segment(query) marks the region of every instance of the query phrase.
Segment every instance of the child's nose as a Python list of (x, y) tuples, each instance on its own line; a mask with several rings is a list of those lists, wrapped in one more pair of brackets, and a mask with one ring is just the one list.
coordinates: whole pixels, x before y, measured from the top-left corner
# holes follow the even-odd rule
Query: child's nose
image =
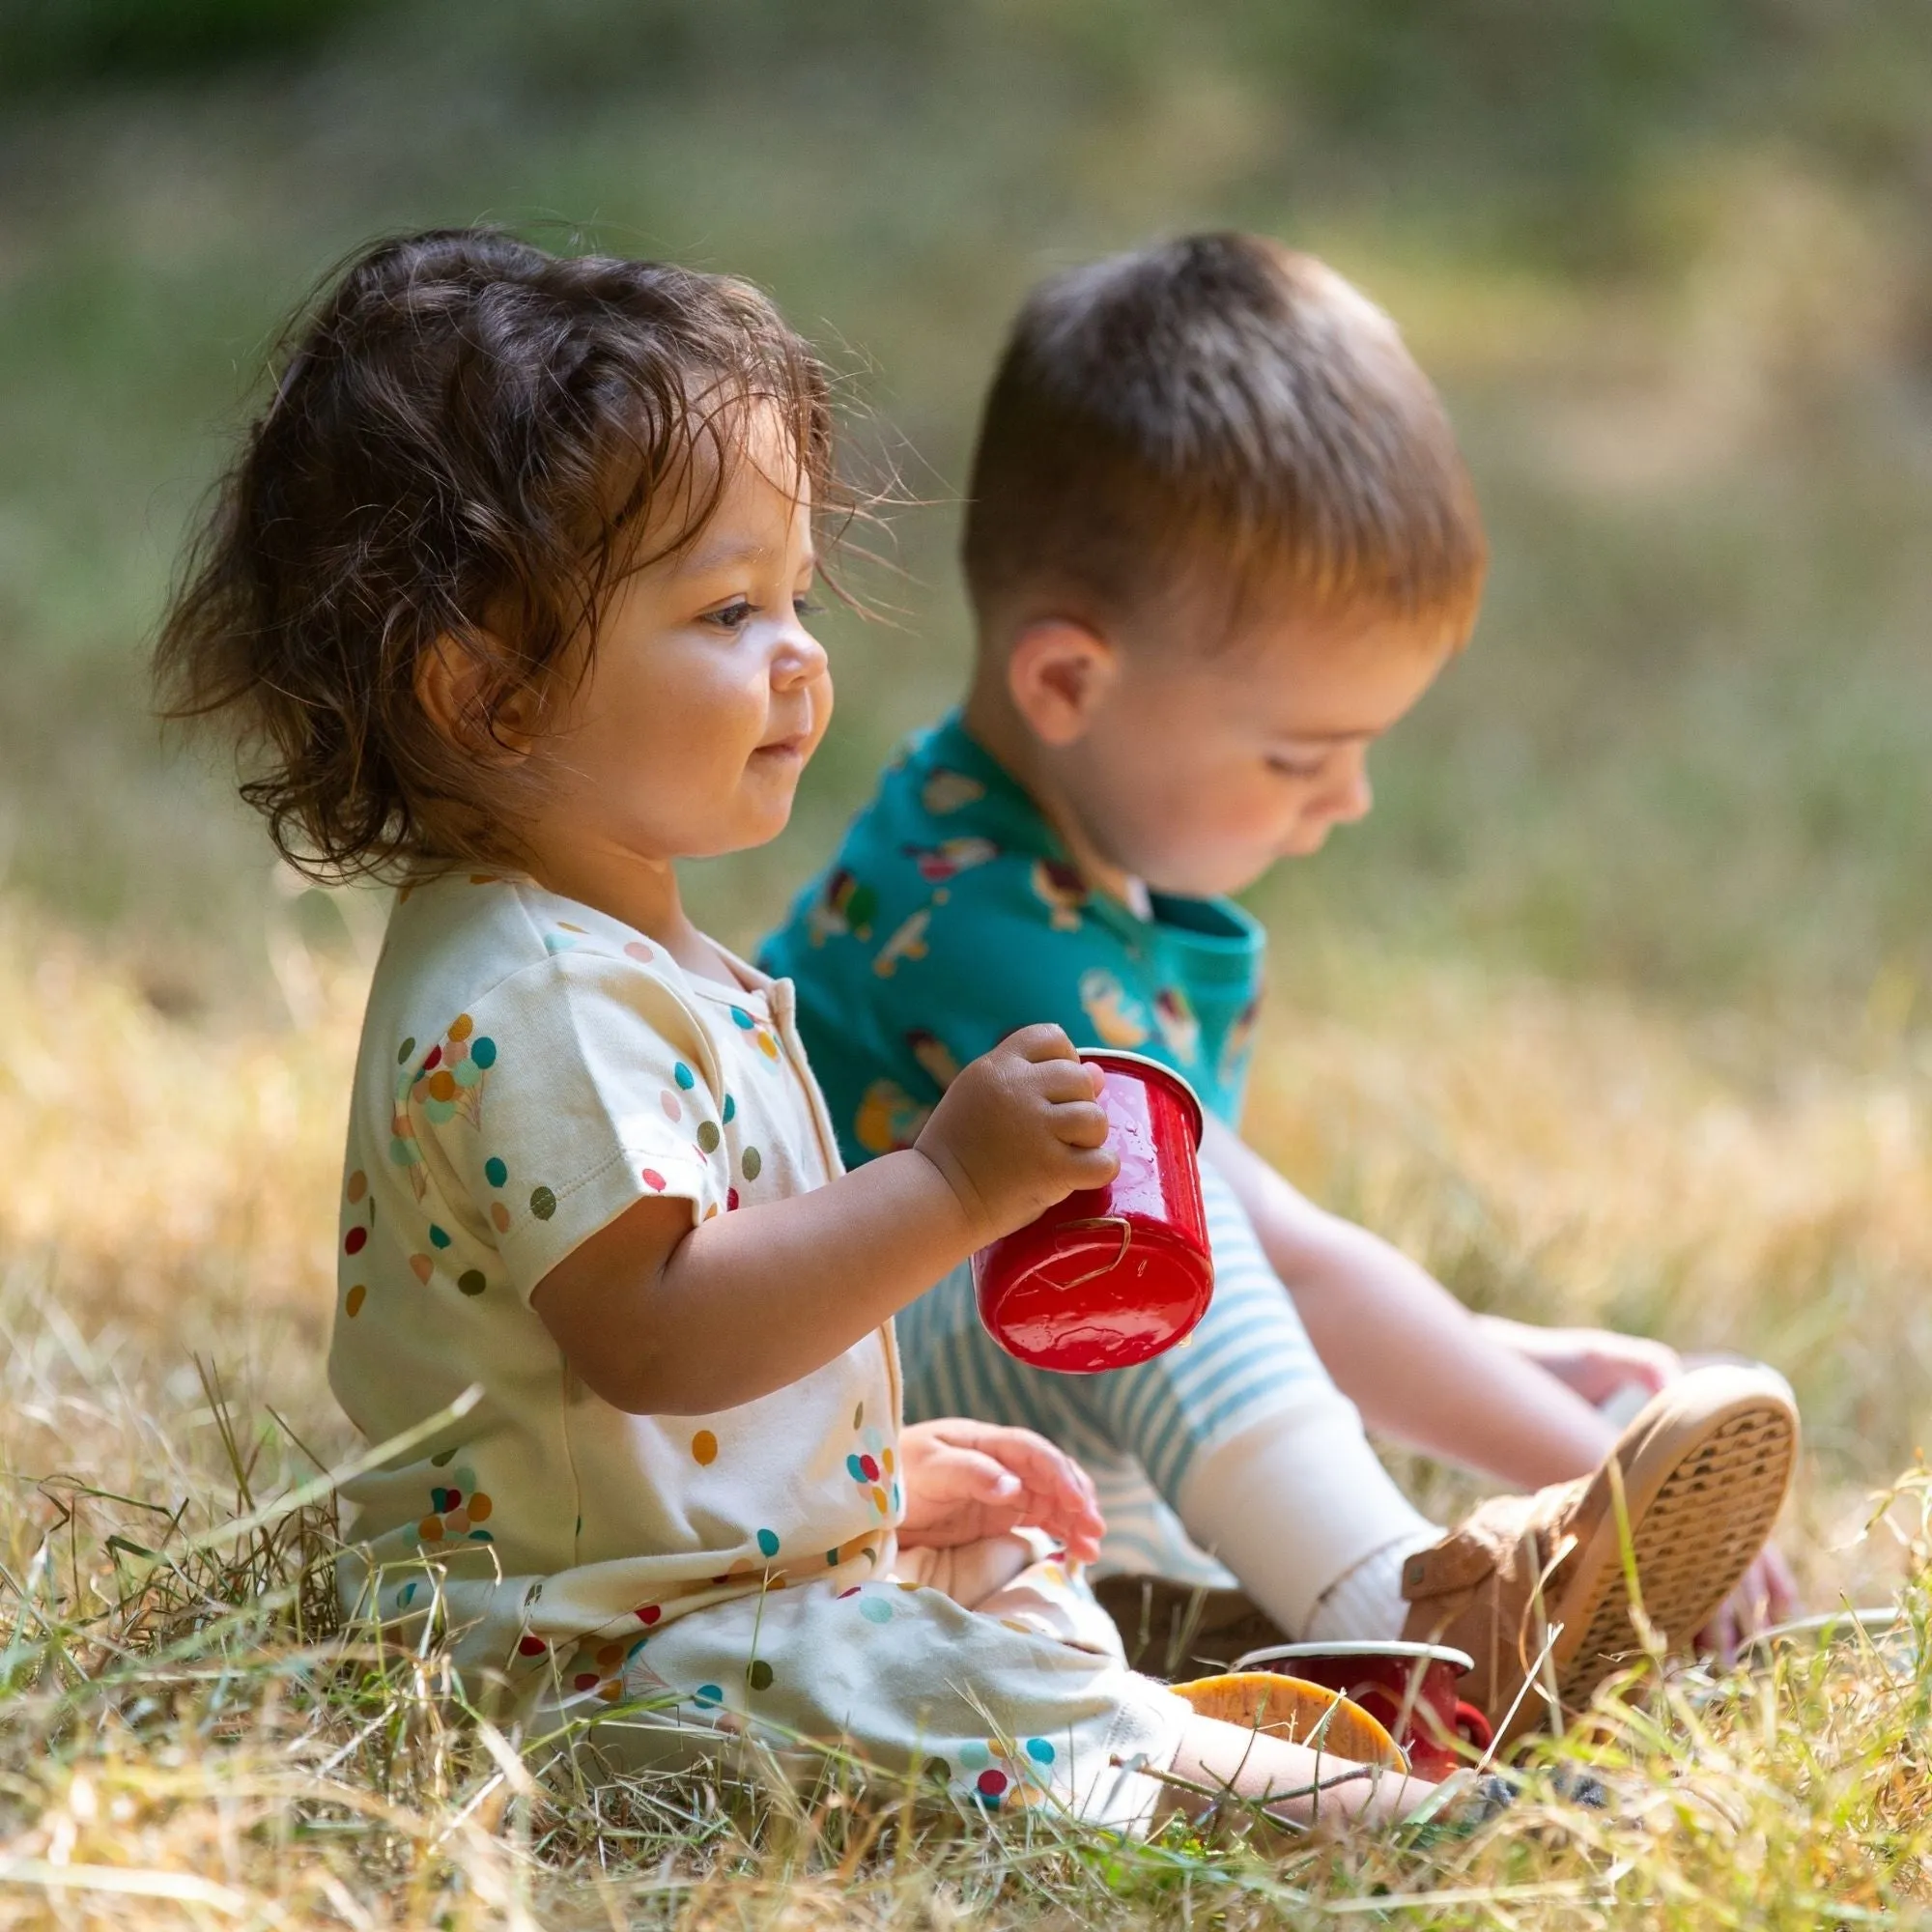
[(782, 689), (812, 682), (824, 674), (829, 667), (829, 656), (823, 647), (795, 617), (781, 639), (773, 665), (772, 676), (775, 687)]
[(1373, 787), (1366, 766), (1362, 765), (1355, 768), (1339, 785), (1328, 809), (1328, 816), (1333, 823), (1352, 824), (1366, 817), (1372, 810), (1374, 799)]

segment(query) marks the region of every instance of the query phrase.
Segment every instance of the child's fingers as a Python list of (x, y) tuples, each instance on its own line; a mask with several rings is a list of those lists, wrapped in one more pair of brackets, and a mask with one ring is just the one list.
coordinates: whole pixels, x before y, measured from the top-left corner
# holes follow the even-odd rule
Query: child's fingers
[(1025, 1482), (1027, 1504), (1038, 1525), (1066, 1544), (1077, 1561), (1092, 1560), (1105, 1527), (1091, 1478), (1076, 1461), (1044, 1438), (1029, 1431), (1004, 1428), (988, 1449)]
[(1058, 1060), (1078, 1064), (1077, 1052), (1065, 1031), (1056, 1024), (1043, 1022), (1020, 1028), (1007, 1037), (1001, 1045), (1019, 1054), (1024, 1060), (1036, 1064)]
[(950, 1443), (930, 1453), (920, 1464), (919, 1486), (923, 1494), (932, 1500), (1003, 1504), (1017, 1502), (1025, 1492), (1024, 1480), (994, 1457), (975, 1448)]
[(1097, 1099), (1100, 1075), (1097, 1069), (1080, 1061), (1056, 1058), (1036, 1064), (1036, 1072), (1031, 1076), (1037, 1083), (1037, 1092), (1053, 1104), (1094, 1103)]
[(1782, 1552), (1775, 1546), (1767, 1546), (1760, 1555), (1757, 1567), (1764, 1582), (1764, 1597), (1770, 1620), (1776, 1621), (1788, 1616), (1800, 1605), (1797, 1579)]
[(1069, 1147), (1091, 1150), (1102, 1148), (1107, 1141), (1109, 1124), (1104, 1111), (1092, 1100), (1077, 1100), (1056, 1105), (1050, 1117), (1050, 1125), (1055, 1138)]
[(1118, 1156), (1108, 1148), (1069, 1148), (1065, 1149), (1062, 1156), (1061, 1177), (1065, 1182), (1069, 1193), (1101, 1189), (1110, 1185), (1118, 1176), (1120, 1168)]
[(987, 1424), (978, 1435), (978, 1447), (1023, 1479), (1032, 1490), (1065, 1489), (1092, 1495), (1092, 1488), (1086, 1473), (1073, 1459), (1046, 1438), (1028, 1429)]

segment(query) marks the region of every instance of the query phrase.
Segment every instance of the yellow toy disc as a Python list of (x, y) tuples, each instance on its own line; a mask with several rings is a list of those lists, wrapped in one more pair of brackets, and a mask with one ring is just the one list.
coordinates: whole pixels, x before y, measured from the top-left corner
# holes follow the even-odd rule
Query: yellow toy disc
[(1253, 1671), (1211, 1676), (1171, 1686), (1197, 1714), (1320, 1749), (1351, 1761), (1407, 1769), (1404, 1754), (1384, 1727), (1358, 1704), (1322, 1686), (1270, 1672)]

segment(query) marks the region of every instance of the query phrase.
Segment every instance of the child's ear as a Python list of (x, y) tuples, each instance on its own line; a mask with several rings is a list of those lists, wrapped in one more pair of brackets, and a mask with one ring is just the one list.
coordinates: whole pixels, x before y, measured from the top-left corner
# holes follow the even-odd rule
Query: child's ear
[(1058, 750), (1072, 744), (1087, 732), (1095, 713), (1112, 691), (1119, 674), (1119, 650), (1107, 638), (1085, 624), (1064, 619), (1043, 619), (1026, 625), (1010, 649), (1007, 668), (1008, 692), (1016, 710), (1040, 742)]
[(485, 724), (485, 698), (494, 671), (483, 654), (447, 636), (436, 639), (418, 657), (412, 681), (417, 699), (440, 737), (469, 757), (526, 757), (535, 742), (541, 699), (532, 686), (520, 687), (497, 704), (494, 720)]

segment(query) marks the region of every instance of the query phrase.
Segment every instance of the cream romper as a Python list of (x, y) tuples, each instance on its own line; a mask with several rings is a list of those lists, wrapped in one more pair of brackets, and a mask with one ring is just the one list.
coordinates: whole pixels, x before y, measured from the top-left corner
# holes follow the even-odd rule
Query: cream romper
[(341, 1208), (339, 1294), (329, 1369), (334, 1393), (371, 1446), (394, 1441), (469, 1399), (471, 1406), (345, 1488), (353, 1512), (340, 1581), (351, 1612), (444, 1645), (469, 1696), (505, 1711), (531, 1735), (582, 1727), (625, 1764), (688, 1762), (692, 1745), (744, 1736), (780, 1748), (837, 1744), (894, 1776), (917, 1775), (983, 1808), (1054, 1801), (1090, 1819), (1134, 1828), (1150, 1817), (1159, 1787), (1135, 1767), (1169, 1764), (1188, 1710), (1171, 1691), (1125, 1669), (1112, 1626), (1050, 1550), (1016, 1577), (959, 1552), (898, 1551), (900, 1386), (889, 1324), (800, 1381), (716, 1415), (637, 1416), (609, 1406), (576, 1379), (528, 1298), (557, 1262), (642, 1197), (686, 1201), (694, 1225), (828, 1182), (841, 1172), (835, 1138), (792, 1025), (791, 987), (734, 962), (735, 986), (690, 975), (632, 927), (516, 878), (448, 872), (400, 894), (371, 991), (355, 1077)]

